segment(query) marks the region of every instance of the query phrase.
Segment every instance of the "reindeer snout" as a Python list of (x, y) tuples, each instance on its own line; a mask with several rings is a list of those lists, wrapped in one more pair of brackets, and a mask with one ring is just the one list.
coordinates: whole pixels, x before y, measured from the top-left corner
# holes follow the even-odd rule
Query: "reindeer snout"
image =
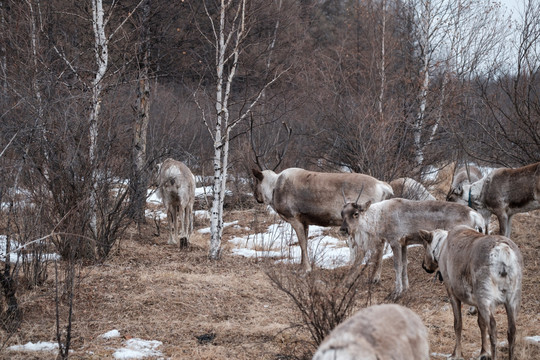
[(426, 267), (424, 262), (422, 262), (422, 267), (426, 272), (431, 274), (432, 272), (433, 274), (434, 270), (432, 270)]
[(340, 233), (343, 235), (347, 235), (349, 234), (348, 229), (349, 228), (345, 226), (341, 226), (340, 229)]

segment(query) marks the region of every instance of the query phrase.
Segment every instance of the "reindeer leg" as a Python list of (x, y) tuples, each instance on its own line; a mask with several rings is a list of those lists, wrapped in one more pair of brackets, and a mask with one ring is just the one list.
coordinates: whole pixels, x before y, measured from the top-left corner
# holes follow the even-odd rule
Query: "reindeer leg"
[(391, 246), (393, 252), (394, 268), (396, 274), (395, 283), (395, 289), (393, 295), (393, 299), (398, 299), (401, 295), (403, 290), (402, 277), (402, 262), (401, 264), (402, 257), (401, 250), (401, 245), (398, 243)]
[(186, 230), (187, 222), (185, 216), (188, 214), (185, 210), (184, 206), (179, 206), (179, 212), (178, 216), (180, 224), (180, 231), (179, 242), (180, 248), (186, 248), (188, 245), (187, 238), (187, 234)]
[(506, 237), (510, 238), (511, 233), (512, 229), (512, 222), (513, 214), (508, 216), (506, 231)]
[(486, 360), (495, 359), (497, 358), (497, 334), (496, 321), (494, 315), (494, 310), (496, 309), (492, 308), (490, 312), (489, 323), (489, 334), (491, 346), (491, 357), (487, 357)]
[(294, 219), (290, 223), (297, 235), (299, 244), (301, 249), (301, 264), (305, 271), (309, 272), (312, 270), (311, 263), (309, 259), (307, 245), (308, 231), (309, 227), (298, 220)]
[(454, 328), (456, 340), (455, 347), (452, 356), (449, 358), (452, 360), (463, 360), (461, 346), (462, 324), (461, 305), (461, 301), (459, 300), (448, 291), (453, 310), (454, 316)]
[(403, 291), (407, 290), (409, 286), (407, 269), (408, 265), (407, 260), (407, 245), (403, 245), (401, 249), (401, 253), (402, 257), (401, 261), (402, 265), (402, 277)]
[(175, 224), (174, 226), (175, 221), (174, 210), (174, 206), (168, 204), (167, 209), (167, 220), (169, 227), (169, 237), (168, 244), (175, 244)]
[(477, 307), (478, 311), (478, 324), (480, 329), (481, 335), (481, 347), (480, 354), (477, 360), (487, 360), (491, 359), (490, 353), (487, 350), (488, 344), (487, 346), (488, 340), (488, 326), (490, 327), (489, 332), (489, 336), (491, 339), (490, 312), (489, 307), (485, 304), (479, 303)]
[(372, 283), (379, 283), (381, 278), (382, 268), (382, 262), (384, 251), (385, 245), (386, 243), (384, 239), (380, 239), (376, 246), (375, 261), (372, 279)]
[(507, 314), (508, 326), (508, 330), (507, 334), (508, 338), (509, 360), (513, 360), (514, 358), (515, 339), (516, 329), (516, 318), (518, 311), (519, 304), (516, 306), (517, 301), (513, 298), (512, 301), (507, 300), (505, 306)]
[(508, 220), (508, 215), (506, 214), (507, 213), (503, 211), (501, 212), (496, 214), (499, 224), (499, 234), (502, 235), (507, 236)]

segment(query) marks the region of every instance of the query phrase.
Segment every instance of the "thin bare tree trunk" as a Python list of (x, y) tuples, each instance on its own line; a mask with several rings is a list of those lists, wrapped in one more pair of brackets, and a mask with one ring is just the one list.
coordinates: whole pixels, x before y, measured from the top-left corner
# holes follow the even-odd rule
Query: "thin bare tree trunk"
[(146, 168), (146, 162), (147, 132), (150, 116), (150, 84), (148, 70), (149, 72), (149, 36), (150, 0), (145, 0), (142, 6), (143, 13), (142, 18), (141, 40), (139, 55), (142, 59), (139, 74), (137, 93), (137, 115), (134, 124), (133, 159), (132, 181), (133, 193), (132, 197), (133, 217), (138, 223), (145, 223), (145, 215), (146, 191), (148, 183), (148, 176)]

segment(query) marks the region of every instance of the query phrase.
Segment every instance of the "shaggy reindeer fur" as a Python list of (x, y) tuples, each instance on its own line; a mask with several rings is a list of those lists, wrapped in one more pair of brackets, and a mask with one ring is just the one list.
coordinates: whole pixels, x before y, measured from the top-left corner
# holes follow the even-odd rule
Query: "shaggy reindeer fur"
[(170, 229), (168, 244), (178, 244), (182, 247), (188, 246), (189, 238), (193, 229), (193, 208), (195, 196), (195, 179), (192, 173), (186, 165), (179, 161), (168, 158), (160, 165), (157, 177), (158, 189), (158, 195), (162, 200), (163, 204), (167, 210), (167, 217)]
[[(261, 171), (254, 169), (252, 171), (256, 181), (254, 191), (254, 195), (257, 201), (271, 206), (280, 216), (284, 220), (290, 223), (296, 232), (301, 249), (301, 262), (305, 270), (310, 271), (311, 265), (307, 253), (307, 244), (309, 225), (332, 226), (339, 226), (341, 222), (341, 210), (344, 202), (356, 200), (360, 195), (360, 200), (375, 202), (383, 200), (392, 195), (392, 188), (386, 183), (367, 175), (351, 173), (323, 173), (308, 171), (298, 168), (289, 168), (278, 174), (270, 170)], [(351, 248), (351, 257), (355, 252)], [(353, 243), (349, 243), (350, 248)]]
[[(468, 199), (466, 200), (456, 194), (462, 192), (463, 186), (467, 185), (468, 186), (473, 183), (482, 179), (483, 177), (481, 170), (477, 166), (473, 165), (469, 165), (460, 167), (455, 173), (453, 179), (449, 192), (446, 197), (446, 201), (456, 202), (468, 206), (473, 205), (468, 203)], [(485, 209), (477, 209), (478, 212), (483, 216), (484, 220), (484, 233), (488, 234), (489, 223), (490, 225), (491, 212)]]
[[(508, 325), (509, 360), (514, 358), (516, 322), (520, 306), (523, 262), (520, 250), (510, 239), (499, 235), (485, 235), (465, 226), (459, 226), (449, 232), (442, 230), (428, 231), (420, 231), (425, 249), (423, 267), (427, 272), (432, 273), (436, 270), (440, 271), (451, 302), (454, 314), (454, 325), (456, 337), (456, 343), (451, 359), (462, 359), (461, 340), (462, 323), (461, 302), (476, 306), (478, 310), (478, 322), (481, 332), (481, 348), (479, 360), (497, 359), (497, 338), (495, 316), (496, 306), (503, 303), (507, 311)], [(487, 351), (488, 335), (491, 348), (491, 354)]]
[(499, 234), (509, 237), (511, 233), (511, 222), (512, 216), (518, 213), (526, 212), (540, 208), (540, 163), (535, 163), (530, 165), (514, 169), (508, 168), (501, 168), (493, 170), (489, 175), (469, 185), (466, 184), (453, 190), (448, 199), (454, 202), (461, 198), (461, 201), (470, 202), (473, 208), (483, 212), (496, 214), (499, 224)]
[(393, 188), (394, 197), (407, 199), (412, 200), (436, 200), (436, 198), (432, 195), (429, 192), (422, 184), (411, 178), (406, 177), (396, 179), (390, 182), (390, 186)]
[(376, 261), (374, 281), (379, 281), (382, 268), (382, 253), (385, 241), (391, 246), (393, 254), (394, 266), (396, 274), (394, 296), (398, 296), (408, 288), (407, 263), (407, 245), (411, 243), (411, 239), (406, 236), (415, 233), (422, 229), (430, 230), (439, 229), (449, 229), (461, 224), (482, 228), (483, 218), (475, 211), (465, 206), (454, 203), (435, 201), (415, 201), (395, 198), (377, 203), (349, 203), (344, 206), (342, 212), (343, 223), (341, 228), (341, 232), (351, 235), (358, 247), (366, 252), (376, 250)]
[(389, 359), (412, 360), (429, 360), (429, 352), (428, 333), (419, 316), (406, 307), (394, 304), (385, 304), (368, 307), (361, 310), (344, 322), (336, 327), (322, 342), (312, 360), (366, 360)]

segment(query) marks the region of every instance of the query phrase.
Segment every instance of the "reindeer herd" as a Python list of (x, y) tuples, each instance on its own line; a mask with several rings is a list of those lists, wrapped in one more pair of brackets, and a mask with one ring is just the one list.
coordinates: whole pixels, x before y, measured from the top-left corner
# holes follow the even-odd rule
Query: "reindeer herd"
[[(289, 168), (279, 173), (269, 170), (252, 170), (254, 178), (254, 196), (257, 202), (271, 206), (275, 212), (295, 230), (301, 250), (301, 265), (306, 272), (312, 270), (307, 249), (309, 225), (340, 226), (340, 232), (346, 236), (353, 266), (360, 266), (361, 253), (375, 259), (372, 281), (379, 282), (381, 274), (383, 249), (386, 243), (392, 248), (395, 274), (395, 288), (392, 295), (395, 300), (408, 288), (407, 261), (407, 245), (422, 244), (425, 250), (422, 267), (428, 272), (438, 271), (447, 290), (453, 308), (456, 343), (451, 359), (462, 359), (461, 346), (461, 302), (477, 307), (482, 346), (478, 360), (497, 359), (495, 309), (497, 305), (505, 305), (508, 321), (508, 338), (509, 360), (514, 358), (516, 321), (520, 306), (523, 262), (519, 248), (509, 237), (511, 233), (511, 219), (514, 214), (540, 208), (540, 163), (519, 168), (499, 168), (484, 177), (477, 167), (468, 165), (456, 171), (446, 201), (437, 201), (421, 183), (409, 178), (400, 178), (389, 184), (367, 175), (348, 173), (320, 173), (297, 168)], [(429, 349), (426, 329), (416, 314), (401, 305), (380, 305), (362, 310), (334, 329), (320, 346), (313, 359), (429, 359)], [(166, 208), (171, 231), (169, 242), (187, 245), (193, 226), (193, 209), (195, 181), (191, 171), (182, 163), (168, 158), (161, 166), (158, 173), (158, 190)], [(499, 235), (489, 235), (488, 227), (491, 214), (495, 214), (499, 223)]]

